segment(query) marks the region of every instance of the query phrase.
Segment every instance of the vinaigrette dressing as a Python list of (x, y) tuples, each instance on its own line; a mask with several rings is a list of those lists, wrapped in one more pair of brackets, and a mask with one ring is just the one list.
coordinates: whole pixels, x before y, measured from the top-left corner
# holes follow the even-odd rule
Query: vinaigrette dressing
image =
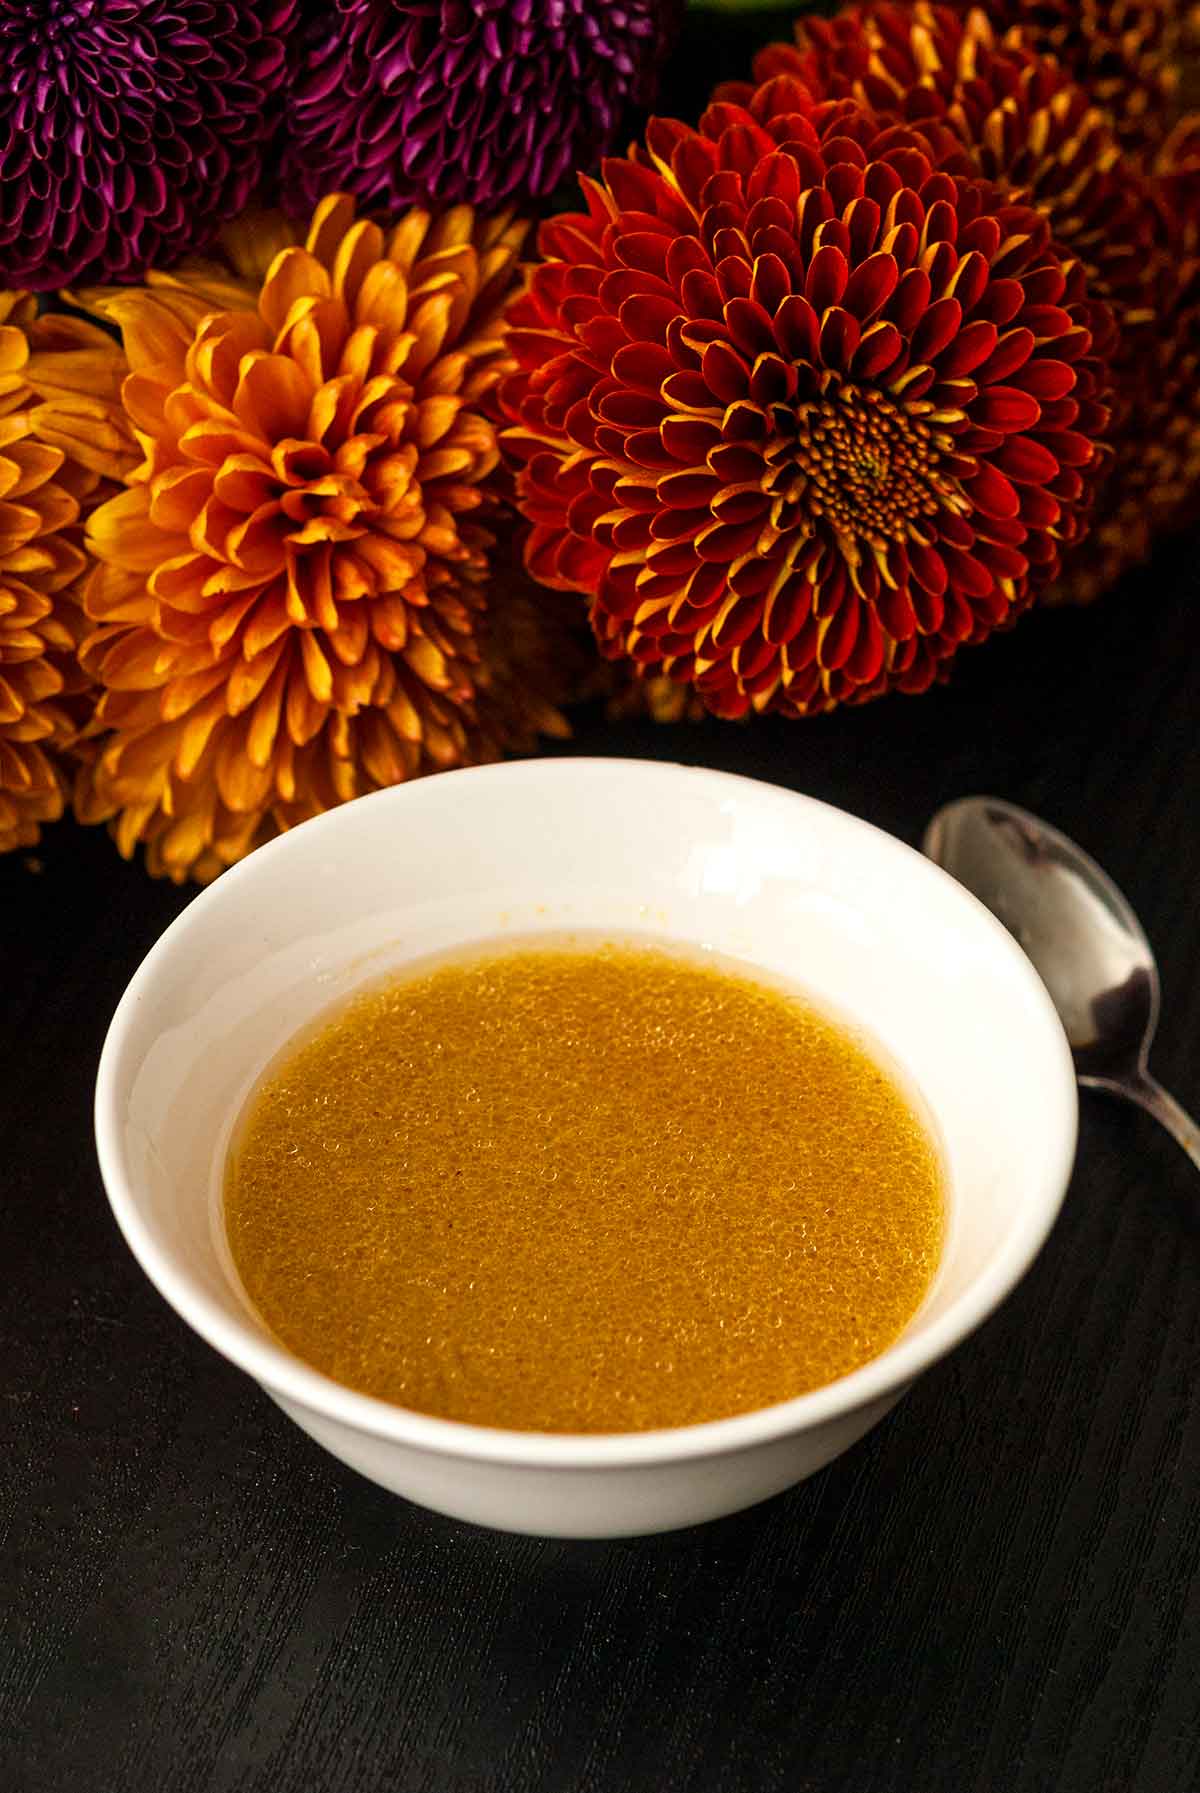
[(480, 946), (370, 990), (289, 1046), (250, 1096), (227, 1168), (224, 1209), (231, 1252), (247, 1293), (277, 1337), (297, 1355), (347, 1386), (425, 1413), (492, 1426), (559, 1432), (606, 1432), (686, 1425), (756, 1409), (824, 1385), (872, 1359), (899, 1335), (923, 1301), (942, 1251), (947, 1206), (939, 1151), (901, 1086), (855, 1035), (796, 993), (720, 963), (623, 940), (583, 936)]

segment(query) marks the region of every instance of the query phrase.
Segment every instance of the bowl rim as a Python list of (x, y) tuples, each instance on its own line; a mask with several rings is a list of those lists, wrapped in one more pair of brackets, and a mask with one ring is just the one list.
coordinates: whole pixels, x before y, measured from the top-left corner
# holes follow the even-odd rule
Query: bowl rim
[(128, 1034), (141, 999), (185, 944), (199, 916), (294, 852), (299, 835), (311, 844), (313, 831), (363, 826), (367, 816), (405, 802), (426, 780), (386, 788), (319, 815), (266, 843), (196, 895), (149, 949), (127, 986), (109, 1023), (100, 1058), (94, 1100), (96, 1145), (103, 1182), (120, 1233), (152, 1284), (192, 1329), (275, 1398), (340, 1427), (442, 1457), (544, 1469), (624, 1468), (668, 1464), (744, 1451), (848, 1416), (874, 1402), (896, 1400), (914, 1379), (965, 1339), (1004, 1301), (1035, 1259), (1057, 1218), (1069, 1184), (1077, 1145), (1078, 1101), (1073, 1059), (1057, 1012), (1035, 969), (1000, 921), (963, 886), (901, 839), (837, 806), (761, 779), (677, 761), (606, 756), (554, 756), (503, 762), (440, 773), (435, 781), (445, 797), (464, 779), (532, 783), (609, 774), (672, 781), (680, 774), (727, 787), (732, 798), (828, 813), (868, 837), (871, 848), (887, 859), (918, 863), (928, 878), (995, 938), (1042, 1020), (1060, 1065), (1056, 1090), (1047, 1083), (1048, 1148), (1031, 1168), (1022, 1219), (957, 1299), (917, 1338), (903, 1334), (879, 1355), (844, 1377), (797, 1397), (743, 1414), (681, 1427), (625, 1433), (543, 1433), (494, 1428), (423, 1414), (344, 1387), (222, 1307), (191, 1276), (176, 1254), (161, 1246), (139, 1211), (121, 1140), (120, 1092)]

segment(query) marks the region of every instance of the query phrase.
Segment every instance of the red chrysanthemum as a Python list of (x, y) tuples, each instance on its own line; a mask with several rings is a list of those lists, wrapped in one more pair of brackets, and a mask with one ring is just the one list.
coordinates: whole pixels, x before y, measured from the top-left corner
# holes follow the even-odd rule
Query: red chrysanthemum
[[(1145, 363), (1160, 353), (1164, 339), (1159, 315), (1176, 270), (1151, 178), (1122, 150), (1103, 108), (1056, 63), (1026, 47), (1016, 31), (1000, 46), (988, 17), (979, 8), (965, 14), (948, 5), (911, 0), (904, 4), (854, 4), (832, 19), (807, 19), (796, 25), (796, 43), (771, 45), (756, 58), (755, 73), (760, 82), (788, 73), (825, 99), (852, 97), (883, 115), (899, 117), (927, 130), (933, 120), (959, 138), (975, 170), (1043, 214), (1060, 246), (1082, 262), (1091, 293), (1110, 302), (1120, 337), (1115, 354), (1114, 470), (1097, 505), (1097, 529), (1052, 595), (1093, 597), (1149, 551), (1151, 512), (1133, 507), (1134, 492), (1142, 500), (1147, 454), (1145, 407)], [(730, 86), (721, 92), (743, 101), (754, 89)]]
[(782, 79), (758, 90), (748, 108), (715, 104), (695, 131), (669, 120), (651, 123), (647, 158), (607, 163), (602, 184), (586, 183), (587, 213), (550, 219), (539, 237), (544, 260), (509, 315), (517, 371), (501, 385), (533, 572), (550, 585), (585, 592), (603, 650), (695, 687), (715, 713), (734, 717), (753, 707), (802, 715), (895, 689), (920, 690), (945, 671), (956, 650), (1015, 618), (1084, 529), (1102, 459), (1111, 316), (1088, 296), (1083, 267), (1055, 251), (1045, 220), (984, 182), (938, 168), (930, 140), (853, 102), (816, 104), (800, 84)]

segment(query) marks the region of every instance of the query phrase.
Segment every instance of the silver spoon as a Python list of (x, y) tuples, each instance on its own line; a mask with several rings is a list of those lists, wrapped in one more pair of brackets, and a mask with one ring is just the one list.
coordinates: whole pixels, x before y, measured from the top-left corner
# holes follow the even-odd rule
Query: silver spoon
[(1157, 966), (1148, 940), (1128, 901), (1100, 867), (1068, 838), (1029, 813), (998, 799), (974, 796), (951, 803), (935, 813), (924, 834), (923, 851), (985, 904), (1016, 937), (1045, 983), (1065, 1028), (1081, 1086), (1103, 1090), (1138, 1104), (1162, 1124), (1200, 1169), (1200, 1129), (1175, 1099), (1150, 1076), (1147, 1060), (1159, 1013), (1160, 990)]

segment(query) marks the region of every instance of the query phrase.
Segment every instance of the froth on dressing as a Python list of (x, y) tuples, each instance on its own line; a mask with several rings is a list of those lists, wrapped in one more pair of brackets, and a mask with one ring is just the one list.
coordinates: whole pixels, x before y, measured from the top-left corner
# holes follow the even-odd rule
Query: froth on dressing
[(291, 1046), (268, 1071), (246, 1105), (226, 1172), (224, 1219), (243, 1287), (272, 1331), (294, 1353), (347, 1386), (432, 1415), (504, 1428), (591, 1433), (680, 1426), (758, 1409), (826, 1384), (872, 1359), (902, 1332), (926, 1296), (942, 1250), (947, 1205), (939, 1150), (903, 1088), (861, 1039), (796, 993), (725, 965), (636, 943), (578, 938), (546, 944), (544, 937), (427, 965), (360, 996)]

